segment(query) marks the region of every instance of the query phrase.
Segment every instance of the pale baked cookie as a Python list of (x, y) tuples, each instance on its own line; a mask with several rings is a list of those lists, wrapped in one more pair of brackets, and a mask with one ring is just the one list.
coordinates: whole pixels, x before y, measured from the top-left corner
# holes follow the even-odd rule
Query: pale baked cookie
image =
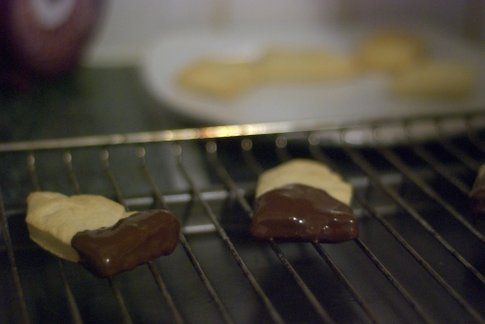
[(421, 64), (417, 65), (404, 71), (393, 79), (391, 86), (392, 91), (398, 95), (407, 96), (425, 97), (448, 98), (459, 98), (469, 95), (473, 89), (474, 85), (474, 74), (472, 68), (463, 63), (448, 61), (428, 61)]
[(265, 240), (304, 241), (334, 243), (354, 239), (358, 234), (357, 222), (352, 210), (348, 205), (351, 201), (352, 191), (351, 185), (341, 179), (341, 177), (322, 164), (311, 160), (296, 159), (264, 172), (258, 180), (255, 203), (255, 209), (250, 230), (254, 237)]
[(426, 51), (425, 44), (423, 40), (411, 34), (401, 31), (383, 31), (375, 34), (364, 40), (358, 49), (357, 54), (360, 63), (364, 69), (395, 73), (401, 72), (411, 67), (421, 60), (426, 57)]
[(259, 178), (256, 193), (257, 198), (266, 192), (285, 185), (299, 183), (326, 191), (329, 195), (346, 204), (350, 204), (352, 196), (352, 186), (346, 182), (336, 173), (323, 164), (312, 160), (304, 159), (294, 159), (290, 161), (264, 172)]
[(100, 196), (90, 195), (80, 195), (68, 197), (59, 193), (47, 192), (33, 192), (27, 199), (28, 207), (26, 220), (31, 239), (46, 250), (61, 258), (75, 262), (79, 262), (95, 274), (102, 277), (108, 277), (132, 269), (137, 266), (160, 256), (172, 253), (177, 244), (180, 233), (180, 224), (176, 217), (169, 211), (165, 209), (157, 209), (138, 212), (126, 212), (123, 206), (115, 202)]
[(27, 201), (28, 207), (26, 221), (31, 239), (46, 250), (61, 258), (75, 262), (79, 261), (79, 254), (71, 245), (71, 240), (78, 232), (112, 226), (121, 219), (130, 215), (132, 213), (127, 213), (122, 205), (103, 197), (94, 195), (79, 195), (69, 197), (59, 193), (49, 192), (33, 192), (28, 196)]
[(178, 80), (179, 85), (188, 90), (198, 93), (224, 99), (228, 99), (236, 97), (249, 89), (257, 81), (249, 62), (236, 62), (229, 60), (201, 59), (188, 65), (180, 74)]
[(330, 53), (320, 49), (290, 48), (271, 48), (255, 65), (256, 72), (260, 80), (276, 82), (323, 81), (329, 81), (345, 79), (355, 75), (358, 71), (356, 63), (352, 57)]

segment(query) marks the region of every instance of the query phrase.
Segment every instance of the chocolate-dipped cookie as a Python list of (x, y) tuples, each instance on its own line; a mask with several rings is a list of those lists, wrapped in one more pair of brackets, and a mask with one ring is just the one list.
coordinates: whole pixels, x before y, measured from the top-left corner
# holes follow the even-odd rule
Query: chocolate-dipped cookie
[(129, 270), (141, 264), (158, 257), (172, 253), (177, 244), (180, 230), (180, 225), (176, 217), (167, 210), (151, 210), (139, 212), (120, 220), (112, 227), (80, 232), (75, 235), (72, 240), (72, 246), (80, 254), (80, 262), (97, 275), (104, 277), (111, 276), (123, 271)]
[(61, 258), (74, 262), (81, 262), (95, 273), (101, 276), (109, 276), (132, 268), (137, 265), (162, 255), (170, 254), (177, 244), (180, 228), (178, 220), (168, 210), (156, 210), (141, 212), (126, 212), (123, 206), (104, 197), (93, 195), (77, 195), (69, 197), (58, 193), (50, 192), (33, 192), (27, 199), (28, 206), (26, 221), (31, 239), (44, 249)]
[(258, 182), (256, 193), (255, 209), (250, 230), (253, 236), (260, 239), (273, 239), (289, 241), (338, 242), (354, 239), (358, 234), (358, 228), (355, 216), (348, 205), (351, 201), (352, 187), (324, 165), (310, 160), (296, 159), (281, 165), (262, 174)]

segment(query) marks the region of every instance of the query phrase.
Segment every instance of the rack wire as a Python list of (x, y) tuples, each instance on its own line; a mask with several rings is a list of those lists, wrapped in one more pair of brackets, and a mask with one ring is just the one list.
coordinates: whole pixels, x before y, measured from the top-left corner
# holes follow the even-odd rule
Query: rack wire
[[(485, 158), (483, 137), (485, 113), (476, 112), (465, 115), (427, 116), (405, 120), (379, 121), (347, 125), (326, 126), (319, 121), (228, 126), (27, 142), (0, 143), (0, 156), (6, 160), (5, 165), (16, 168), (15, 174), (25, 172), (31, 190), (56, 189), (56, 183), (39, 175), (38, 163), (44, 159), (60, 159), (63, 170), (51, 170), (56, 176), (62, 173), (69, 182), (69, 191), (78, 194), (82, 192), (79, 176), (94, 178), (98, 175), (85, 171), (77, 160), (94, 152), (101, 172), (99, 180), (109, 187), (110, 196), (128, 208), (157, 206), (167, 208), (183, 205), (183, 212), (179, 215), (184, 226), (180, 239), (181, 247), (204, 292), (198, 298), (211, 305), (203, 310), (214, 313), (211, 318), (224, 323), (247, 322), (249, 318), (278, 323), (304, 321), (329, 323), (355, 321), (381, 323), (391, 320), (398, 322), (443, 322), (453, 310), (457, 318), (484, 324), (485, 294), (483, 267), (484, 249), (483, 222), (473, 218), (464, 206), (476, 171)], [(362, 236), (341, 247), (315, 243), (258, 242), (248, 237), (247, 226), (252, 216), (252, 192), (257, 177), (269, 167), (295, 157), (306, 157), (325, 163), (355, 184), (354, 208), (360, 219)], [(0, 176), (0, 221), (3, 245), (0, 249), (0, 256), (4, 253), (12, 288), (7, 291), (13, 303), (4, 318), (29, 323), (48, 313), (38, 314), (37, 299), (24, 275), (28, 262), (19, 267), (18, 256), (26, 249), (55, 261), (62, 290), (52, 296), (62, 295), (66, 304), (64, 317), (76, 323), (97, 320), (101, 310), (91, 308), (79, 296), (78, 283), (73, 282), (73, 265), (47, 255), (32, 244), (25, 246), (19, 243), (15, 235), (27, 235), (16, 220), (25, 216), (25, 209), (14, 201), (18, 194), (7, 192), (9, 173)], [(164, 320), (177, 323), (192, 322), (197, 318), (189, 308), (200, 302), (181, 295), (172, 283), (166, 261), (174, 257), (170, 256), (144, 264), (158, 290), (158, 298), (165, 306)], [(209, 234), (227, 251), (229, 268), (233, 266), (247, 285), (247, 294), (219, 276), (207, 261), (211, 251), (201, 252), (197, 238)], [(126, 323), (139, 322), (139, 317), (157, 320), (155, 313), (145, 314), (134, 306), (124, 275), (106, 279), (117, 307), (108, 307), (103, 311), (120, 314), (117, 318)], [(160, 170), (152, 167), (163, 158), (174, 162), (168, 173), (176, 174), (184, 183), (183, 190), (174, 193), (160, 178)], [(195, 151), (200, 159), (198, 163), (210, 179), (201, 187), (193, 161), (187, 160), (187, 151)], [(365, 265), (368, 278), (358, 274), (347, 262), (345, 248)], [(410, 259), (401, 270), (389, 261), (389, 255), (402, 250)], [(419, 272), (421, 279), (435, 283), (433, 292), (419, 290), (411, 275)], [(141, 193), (133, 196), (123, 177), (133, 178), (139, 173)], [(269, 267), (263, 267), (254, 262), (253, 251), (268, 253)], [(278, 273), (288, 280), (282, 283), (265, 281), (262, 271)], [(338, 302), (332, 303), (327, 289), (333, 283), (344, 290), (333, 288)], [(298, 297), (283, 295), (278, 290), (292, 286)], [(86, 285), (104, 280), (83, 276)], [(377, 248), (376, 242), (383, 237), (391, 240), (382, 242), (387, 248)], [(235, 303), (239, 294), (253, 299)], [(214, 206), (214, 201), (230, 207), (220, 210)], [(120, 146), (129, 156), (119, 156), (116, 151)], [(233, 224), (226, 222), (233, 214), (237, 216)], [(136, 161), (135, 165), (120, 160), (125, 158)], [(441, 216), (437, 222), (433, 210), (438, 210)], [(440, 297), (430, 301), (426, 299), (429, 294)], [(461, 127), (446, 128), (452, 121)], [(198, 218), (199, 225), (191, 225), (192, 218)], [(26, 169), (17, 164), (24, 158)], [(369, 290), (382, 292), (382, 298)], [(199, 205), (199, 211), (194, 213), (194, 205)], [(417, 127), (425, 123), (432, 128)], [(162, 145), (164, 156), (159, 156)], [(290, 303), (295, 309), (286, 309)]]

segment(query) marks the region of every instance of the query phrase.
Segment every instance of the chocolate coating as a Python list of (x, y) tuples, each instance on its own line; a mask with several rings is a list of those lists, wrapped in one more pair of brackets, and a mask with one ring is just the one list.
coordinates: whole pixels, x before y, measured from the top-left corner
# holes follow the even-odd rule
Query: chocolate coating
[(358, 228), (356, 220), (350, 207), (332, 197), (323, 190), (300, 184), (291, 184), (267, 192), (257, 198), (255, 211), (250, 231), (252, 235), (261, 239), (279, 239), (289, 241), (338, 242), (354, 239), (358, 234)]
[(85, 231), (77, 233), (71, 241), (72, 246), (80, 254), (80, 262), (95, 274), (102, 277), (112, 276), (123, 271), (129, 270), (154, 258), (172, 253), (177, 244), (180, 231), (180, 224), (175, 216), (167, 210), (161, 209), (139, 212), (121, 220), (111, 227)]

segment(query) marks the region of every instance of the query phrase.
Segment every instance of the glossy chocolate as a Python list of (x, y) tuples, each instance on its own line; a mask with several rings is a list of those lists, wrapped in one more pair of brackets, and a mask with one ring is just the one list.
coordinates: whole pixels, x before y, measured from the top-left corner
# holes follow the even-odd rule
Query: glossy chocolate
[(71, 241), (72, 246), (80, 254), (80, 262), (95, 274), (102, 277), (112, 276), (123, 271), (129, 270), (154, 258), (172, 253), (177, 244), (180, 231), (180, 225), (176, 217), (168, 211), (162, 209), (139, 212), (121, 220), (111, 227), (85, 231), (77, 233)]
[(267, 192), (257, 198), (255, 211), (251, 227), (251, 235), (261, 239), (274, 239), (290, 241), (335, 242), (339, 242), (354, 239), (358, 234), (358, 228), (356, 220), (350, 207), (330, 196), (323, 190), (300, 184), (291, 184)]
[(479, 172), (472, 189), (470, 193), (470, 200), (472, 213), (478, 217), (485, 217), (485, 165), (482, 165)]

